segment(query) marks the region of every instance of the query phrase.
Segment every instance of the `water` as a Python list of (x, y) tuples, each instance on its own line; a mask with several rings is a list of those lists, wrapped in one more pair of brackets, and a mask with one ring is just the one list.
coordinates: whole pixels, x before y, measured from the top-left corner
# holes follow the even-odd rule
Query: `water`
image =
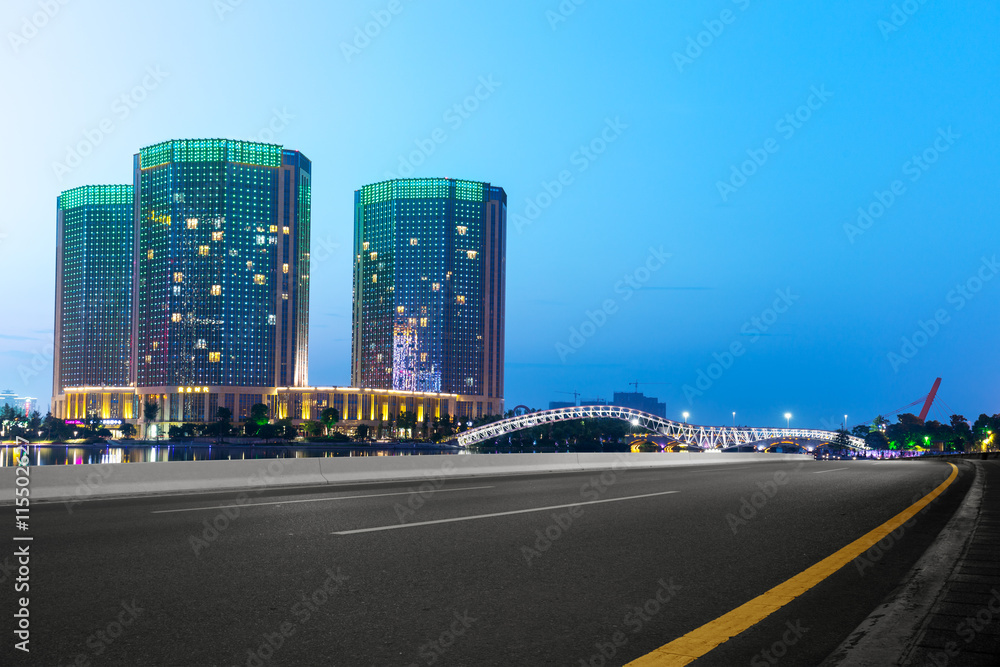
[[(31, 465), (66, 465), (184, 461), (292, 458), (432, 455), (465, 454), (463, 450), (448, 448), (375, 445), (371, 447), (352, 445), (339, 446), (293, 445), (238, 446), (197, 444), (165, 444), (161, 446), (140, 445), (128, 446), (100, 444), (87, 446), (75, 445), (30, 445)], [(12, 466), (17, 464), (16, 445), (6, 444), (0, 447), (0, 466)]]

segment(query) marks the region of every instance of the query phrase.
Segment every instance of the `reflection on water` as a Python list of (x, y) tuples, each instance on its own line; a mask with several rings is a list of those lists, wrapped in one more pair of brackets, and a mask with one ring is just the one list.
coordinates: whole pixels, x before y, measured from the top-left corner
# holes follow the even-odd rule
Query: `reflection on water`
[[(392, 456), (459, 454), (466, 452), (449, 448), (394, 448), (291, 446), (270, 445), (264, 446), (192, 445), (167, 445), (161, 446), (120, 446), (98, 445), (84, 446), (62, 445), (30, 445), (31, 465), (68, 465), (183, 461), (291, 458)], [(17, 445), (1, 445), (0, 450), (0, 467), (18, 465)]]

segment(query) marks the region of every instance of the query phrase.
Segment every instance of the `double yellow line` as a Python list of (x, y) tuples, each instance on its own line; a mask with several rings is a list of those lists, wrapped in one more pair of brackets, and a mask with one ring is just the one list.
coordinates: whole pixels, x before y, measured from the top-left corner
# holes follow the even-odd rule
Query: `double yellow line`
[(952, 469), (951, 474), (942, 484), (905, 510), (878, 527), (797, 575), (720, 617), (629, 663), (627, 667), (680, 667), (700, 658), (720, 645), (751, 627), (818, 584), (862, 554), (913, 517), (948, 488), (957, 477), (958, 467), (949, 462)]

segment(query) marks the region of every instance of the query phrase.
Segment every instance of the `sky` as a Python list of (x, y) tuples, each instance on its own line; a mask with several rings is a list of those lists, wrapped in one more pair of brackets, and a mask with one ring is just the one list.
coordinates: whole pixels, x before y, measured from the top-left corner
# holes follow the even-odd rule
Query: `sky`
[(611, 397), (631, 384), (667, 403), (667, 417), (717, 425), (783, 425), (818, 428), (860, 423), (924, 397), (936, 377), (944, 378), (932, 417), (1000, 412), (998, 385), (1000, 156), (1000, 43), (996, 42), (1000, 5), (982, 0), (954, 4), (935, 0), (780, 3), (752, 0), (713, 0), (694, 3), (518, 0), (497, 4), (442, 0), (317, 1), (179, 0), (170, 3), (64, 0), (7, 0), (0, 11), (3, 160), (0, 166), (0, 264), (6, 299), (0, 323), (0, 386), (47, 401), (51, 395), (56, 196), (84, 184), (131, 183), (131, 156), (143, 146), (178, 138), (256, 139), (300, 150), (313, 161), (313, 256), (310, 337), (310, 384), (349, 384), (353, 192), (366, 184), (404, 175), (482, 180), (505, 188), (508, 198), (505, 404), (545, 408), (552, 401)]

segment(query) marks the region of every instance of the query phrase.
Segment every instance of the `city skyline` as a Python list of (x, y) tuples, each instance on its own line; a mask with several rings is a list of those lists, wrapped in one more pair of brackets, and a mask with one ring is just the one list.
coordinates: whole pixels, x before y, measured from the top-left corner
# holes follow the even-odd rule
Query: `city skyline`
[[(995, 105), (990, 91), (998, 54), (982, 47), (997, 8), (923, 6), (904, 25), (894, 25), (891, 4), (867, 3), (847, 14), (800, 6), (786, 15), (752, 2), (722, 3), (719, 7), (643, 7), (641, 15), (586, 2), (567, 16), (557, 8), (512, 2), (501, 15), (463, 6), (453, 12), (407, 3), (390, 24), (361, 40), (379, 2), (343, 8), (311, 4), (308, 26), (273, 8), (244, 3), (220, 12), (208, 2), (121, 11), (163, 31), (118, 33), (99, 18), (68, 5), (24, 43), (7, 42), (3, 73), (6, 85), (36, 102), (8, 110), (13, 161), (1, 166), (6, 219), (0, 220), (0, 258), (19, 284), (36, 286), (41, 296), (54, 291), (54, 226), (50, 206), (58, 193), (91, 183), (128, 183), (121, 156), (174, 136), (227, 136), (294, 144), (324, 167), (315, 175), (311, 373), (346, 385), (349, 375), (352, 193), (364, 184), (399, 177), (459, 176), (503, 184), (509, 196), (506, 403), (543, 407), (562, 391), (609, 397), (633, 381), (665, 383), (656, 392), (674, 419), (687, 410), (698, 423), (728, 424), (735, 410), (741, 423), (783, 424), (786, 411), (798, 424), (840, 423), (845, 412), (853, 424), (908, 404), (942, 376), (942, 399), (968, 418), (996, 411), (996, 270), (990, 225), (996, 207)], [(47, 396), (52, 375), (52, 303), (47, 297), (26, 302), (0, 327), (1, 382), (21, 395)], [(293, 70), (242, 47), (247, 33), (268, 30), (294, 34), (309, 59)], [(207, 45), (182, 52), (165, 36), (185, 31), (211, 46), (228, 76), (219, 80), (203, 68)], [(35, 3), (12, 2), (10, 26), (37, 11)], [(490, 23), (484, 35), (454, 30), (455, 26)], [(512, 38), (524, 46), (511, 55), (504, 47)], [(719, 11), (729, 9), (733, 23), (720, 23)]]

